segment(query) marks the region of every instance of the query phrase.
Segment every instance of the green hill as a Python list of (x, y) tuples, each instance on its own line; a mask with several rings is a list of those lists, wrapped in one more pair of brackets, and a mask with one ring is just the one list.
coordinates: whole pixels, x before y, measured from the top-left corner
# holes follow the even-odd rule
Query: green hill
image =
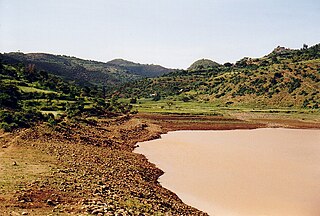
[(211, 60), (207, 59), (201, 59), (196, 61), (187, 69), (190, 71), (209, 70), (211, 69), (217, 68), (221, 65)]
[(32, 65), (24, 66), (23, 64), (15, 65), (0, 62), (0, 128), (9, 131), (16, 128), (23, 127), (28, 127), (40, 121), (47, 121), (51, 124), (56, 124), (58, 120), (61, 121), (65, 119), (69, 120), (86, 119), (87, 117), (104, 115), (105, 116), (112, 116), (130, 112), (130, 106), (120, 103), (114, 98), (106, 98), (103, 90), (96, 87), (80, 86), (72, 82), (68, 82), (55, 75), (42, 70), (38, 70)]
[(22, 63), (25, 65), (34, 64), (37, 69), (46, 71), (70, 81), (76, 81), (76, 83), (88, 85), (101, 85), (109, 87), (120, 83), (136, 80), (147, 77), (156, 77), (170, 72), (171, 70), (158, 65), (153, 65), (139, 64), (132, 62), (117, 59), (106, 63), (95, 61), (82, 59), (74, 57), (41, 53), (30, 53), (26, 54), (22, 53), (13, 52), (9, 53), (0, 54), (0, 59), (5, 63), (13, 64)]
[[(218, 64), (208, 60), (203, 60), (195, 62), (188, 70), (184, 70), (173, 72), (158, 78), (140, 80), (123, 86), (118, 91), (120, 96), (127, 98), (148, 98), (156, 100), (162, 99), (173, 101), (187, 101), (208, 102), (222, 106), (238, 106), (263, 107), (271, 107), (275, 108), (288, 107), (318, 109), (320, 102), (320, 45), (318, 44), (309, 48), (304, 47), (303, 49), (295, 50), (278, 47), (271, 53), (261, 58), (244, 58), (233, 64), (228, 63), (223, 65)], [(198, 65), (203, 65), (200, 69)]]
[(155, 77), (163, 75), (168, 73), (172, 71), (172, 69), (168, 69), (163, 67), (159, 65), (155, 65), (151, 64), (151, 65), (146, 64), (142, 64), (136, 63), (129, 61), (121, 59), (115, 59), (106, 63), (108, 65), (112, 67), (120, 68), (124, 71), (127, 71), (128, 73), (144, 77)]

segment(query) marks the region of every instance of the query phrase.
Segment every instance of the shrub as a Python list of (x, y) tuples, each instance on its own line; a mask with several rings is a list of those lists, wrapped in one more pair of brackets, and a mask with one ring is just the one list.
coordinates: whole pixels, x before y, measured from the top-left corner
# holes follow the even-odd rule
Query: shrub
[(18, 90), (18, 88), (12, 85), (7, 85), (0, 82), (0, 107), (13, 108), (17, 108), (18, 106), (18, 102), (21, 96)]
[(296, 89), (300, 87), (301, 85), (301, 80), (296, 78), (292, 78), (292, 82), (288, 83), (288, 92), (291, 93)]
[(152, 100), (154, 101), (158, 101), (162, 98), (161, 97), (159, 94), (155, 94), (155, 95)]
[(137, 98), (131, 98), (130, 101), (131, 104), (136, 104), (137, 102)]
[(38, 122), (47, 120), (46, 116), (36, 110), (32, 109), (27, 109), (29, 110), (16, 111), (12, 111), (4, 110), (0, 111), (0, 117), (1, 121), (0, 124), (0, 128), (1, 128), (6, 131), (12, 131), (13, 129), (20, 128), (26, 128), (31, 126)]

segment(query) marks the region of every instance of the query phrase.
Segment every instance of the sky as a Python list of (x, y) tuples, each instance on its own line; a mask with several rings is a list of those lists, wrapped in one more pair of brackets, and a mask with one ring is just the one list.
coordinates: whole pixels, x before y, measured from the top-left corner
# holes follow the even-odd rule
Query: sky
[(261, 57), (271, 52), (275, 47), (279, 45), (291, 48), (301, 48), (303, 44), (313, 45), (320, 42), (320, 0), (315, 0), (0, 0), (0, 52), (41, 52), (73, 56), (81, 58), (106, 62), (116, 58), (120, 58), (140, 63), (159, 64), (166, 67), (186, 69), (195, 60), (206, 58), (211, 59), (219, 63), (234, 62), (244, 57)]

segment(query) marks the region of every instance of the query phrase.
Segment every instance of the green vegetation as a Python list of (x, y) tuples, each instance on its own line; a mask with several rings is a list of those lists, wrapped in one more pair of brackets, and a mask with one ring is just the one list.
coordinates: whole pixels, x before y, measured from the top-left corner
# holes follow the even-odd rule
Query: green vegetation
[(320, 46), (319, 44), (312, 47), (295, 50), (288, 49), (281, 47), (277, 47), (272, 53), (261, 58), (254, 59), (250, 58), (244, 58), (233, 64), (228, 63), (221, 65), (209, 60), (201, 60), (197, 61), (187, 70), (176, 71), (157, 78), (140, 80), (124, 84), (116, 92), (121, 98), (137, 98), (137, 102), (140, 106), (139, 110), (144, 111), (143, 104), (147, 107), (150, 102), (144, 101), (159, 101), (153, 106), (158, 107), (166, 107), (162, 105), (167, 101), (171, 101), (176, 104), (190, 103), (198, 103), (199, 108), (206, 104), (210, 104), (214, 107), (226, 107), (230, 108), (247, 107), (251, 109), (281, 109), (312, 110), (317, 111), (320, 103)]
[[(185, 115), (196, 115), (219, 116), (231, 117), (241, 113), (245, 113), (248, 115), (253, 116), (261, 114), (264, 115), (272, 114), (272, 118), (297, 119), (312, 120), (319, 120), (320, 116), (319, 110), (315, 109), (309, 109), (288, 107), (278, 108), (258, 107), (254, 107), (251, 105), (221, 105), (218, 101), (217, 103), (211, 102), (207, 102), (191, 101), (187, 102), (179, 101), (175, 101), (163, 99), (159, 101), (155, 101), (149, 98), (150, 99), (140, 98), (142, 99), (137, 99), (136, 103), (132, 104), (133, 110), (138, 112), (145, 113), (172, 114)], [(132, 99), (122, 99), (124, 98), (118, 100), (127, 103)]]
[[(220, 111), (222, 110), (214, 104), (210, 103), (201, 103), (193, 101), (191, 102), (164, 100), (156, 101), (152, 99), (137, 99), (137, 103), (131, 105), (134, 107), (131, 109), (135, 110), (139, 112), (153, 113), (172, 114), (184, 114), (207, 115), (221, 115)], [(131, 102), (127, 99), (120, 99), (120, 101), (125, 102)]]
[(219, 66), (222, 66), (217, 63), (211, 60), (207, 59), (200, 59), (202, 60), (198, 60), (193, 63), (188, 69), (190, 71), (196, 71), (207, 70), (211, 71), (215, 69), (216, 68), (221, 67)]
[(120, 59), (116, 59), (105, 63), (96, 61), (80, 59), (75, 57), (56, 55), (41, 53), (32, 53), (26, 54), (24, 53), (10, 53), (0, 54), (0, 58), (4, 61), (2, 63), (13, 64), (23, 63), (25, 65), (31, 65), (39, 70), (47, 71), (66, 80), (73, 81), (83, 86), (94, 86), (96, 85), (103, 86), (108, 89), (112, 87), (116, 84), (140, 79), (146, 77), (156, 77), (170, 72), (171, 70), (158, 65), (152, 65), (140, 64)]
[(172, 71), (172, 69), (168, 69), (163, 67), (159, 65), (150, 64), (141, 64), (121, 59), (115, 59), (106, 63), (108, 66), (112, 66), (116, 68), (119, 70), (127, 71), (128, 73), (136, 75), (141, 77), (155, 77), (163, 75), (168, 73)]
[(108, 117), (130, 112), (131, 105), (124, 104), (119, 102), (114, 98), (106, 99), (103, 90), (93, 87), (81, 87), (70, 82), (67, 82), (56, 76), (41, 70), (37, 70), (33, 65), (24, 66), (21, 64), (16, 65), (0, 63), (0, 128), (6, 131), (10, 131), (17, 128), (24, 127), (29, 127), (39, 122), (46, 121), (53, 126), (64, 119), (68, 119), (75, 120), (84, 119), (91, 116), (99, 116), (103, 115)]
[[(27, 127), (39, 121), (46, 121), (54, 125), (58, 119), (68, 118), (73, 119), (85, 117), (102, 115), (111, 116), (121, 113), (128, 113), (133, 106), (134, 111), (147, 112), (187, 114), (224, 115), (228, 112), (237, 111), (284, 113), (319, 113), (320, 95), (320, 44), (308, 48), (305, 45), (302, 49), (296, 50), (278, 47), (271, 53), (261, 58), (243, 58), (234, 64), (226, 63), (222, 65), (207, 59), (198, 60), (190, 66), (188, 70), (176, 70), (170, 73), (167, 69), (154, 65), (143, 65), (118, 59), (105, 63), (84, 60), (73, 57), (61, 56), (46, 54), (27, 54), (17, 53), (1, 54), (0, 108), (1, 128), (8, 130), (20, 127)], [(124, 83), (116, 87), (114, 83)], [(144, 76), (154, 77), (140, 79)], [(165, 74), (159, 78), (155, 76)], [(105, 78), (100, 74), (106, 74)], [(121, 103), (116, 98), (120, 98)], [(117, 78), (112, 76), (116, 74)], [(44, 68), (48, 69), (49, 73)]]

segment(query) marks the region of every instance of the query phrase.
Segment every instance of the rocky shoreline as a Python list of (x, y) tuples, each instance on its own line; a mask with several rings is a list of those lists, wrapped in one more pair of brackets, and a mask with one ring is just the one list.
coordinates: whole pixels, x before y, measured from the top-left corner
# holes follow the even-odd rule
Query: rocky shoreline
[[(20, 215), (24, 214), (33, 215), (68, 215), (73, 214), (82, 215), (205, 215), (205, 214), (185, 204), (173, 193), (162, 187), (156, 179), (164, 173), (146, 160), (144, 156), (132, 152), (136, 142), (158, 138), (163, 131), (160, 127), (139, 119), (125, 116), (111, 120), (105, 119), (98, 120), (95, 124), (71, 124), (58, 126), (54, 129), (43, 125), (21, 131), (16, 133), (14, 141), (7, 142), (2, 138), (2, 145), (7, 145), (6, 149), (11, 150), (15, 148), (39, 152), (39, 154), (47, 155), (51, 158), (48, 170), (35, 176), (31, 182), (21, 179), (20, 186), (13, 191), (6, 191), (2, 188), (0, 212), (5, 215)], [(16, 165), (4, 169), (14, 169), (33, 162), (22, 159), (16, 161)], [(47, 164), (47, 161), (38, 161), (34, 162)]]
[[(111, 119), (100, 119), (90, 123), (64, 123), (53, 128), (45, 125), (40, 125), (36, 127), (15, 132), (14, 134), (1, 134), (0, 142), (3, 147), (0, 152), (0, 162), (5, 165), (0, 166), (0, 214), (5, 215), (145, 215), (208, 215), (185, 204), (172, 192), (164, 188), (159, 184), (158, 179), (163, 173), (143, 156), (132, 152), (138, 142), (159, 138), (161, 134), (172, 130), (207, 129), (250, 129), (270, 126), (270, 121), (246, 121), (235, 118), (228, 118), (212, 116), (168, 116), (139, 114), (135, 116), (124, 116)], [(301, 122), (299, 127), (320, 128), (319, 123)], [(281, 126), (297, 127), (297, 121), (287, 121)], [(277, 125), (282, 124), (278, 120)], [(22, 172), (23, 176), (19, 176)]]

